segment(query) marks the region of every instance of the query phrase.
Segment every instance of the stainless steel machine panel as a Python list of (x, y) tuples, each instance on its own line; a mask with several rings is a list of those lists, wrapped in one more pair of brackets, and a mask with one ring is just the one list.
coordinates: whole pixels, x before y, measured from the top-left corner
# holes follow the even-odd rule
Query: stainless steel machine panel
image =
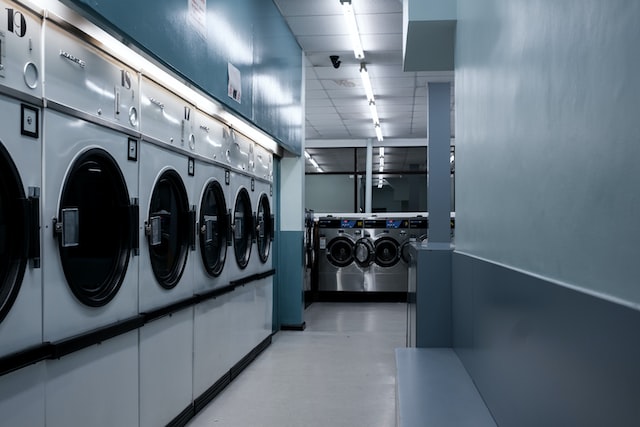
[(318, 246), (318, 291), (365, 291), (363, 269), (355, 263), (355, 244), (362, 236), (362, 220), (325, 217), (319, 219), (318, 224), (319, 229)]
[(364, 226), (367, 234), (373, 243), (375, 253), (373, 262), (365, 271), (365, 290), (372, 292), (407, 292), (407, 264), (402, 258), (402, 246), (409, 241), (409, 219), (385, 219), (365, 220)]

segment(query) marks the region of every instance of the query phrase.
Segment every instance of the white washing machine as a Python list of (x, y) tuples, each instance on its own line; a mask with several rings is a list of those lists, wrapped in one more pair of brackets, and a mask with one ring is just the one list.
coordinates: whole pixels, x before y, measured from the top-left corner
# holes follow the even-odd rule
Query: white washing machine
[(225, 268), (227, 262), (232, 261), (229, 248), (231, 241), (229, 225), (229, 215), (225, 187), (225, 168), (218, 162), (224, 155), (222, 147), (224, 125), (205, 113), (197, 110), (195, 126), (195, 151), (197, 155), (195, 165), (196, 219), (197, 223), (196, 232), (196, 254), (194, 262), (194, 292), (200, 294), (229, 285)]
[(187, 264), (193, 261), (195, 246), (195, 162), (192, 154), (195, 149), (195, 138), (192, 128), (192, 118), (195, 108), (179, 97), (144, 76), (141, 81), (141, 130), (143, 138), (139, 152), (140, 162), (140, 276), (140, 312), (145, 313), (193, 296), (193, 268), (188, 268)]
[[(227, 277), (227, 267), (230, 262), (236, 262), (232, 258), (229, 206), (226, 198), (228, 191), (225, 182), (225, 170), (229, 170), (219, 162), (225, 157), (223, 146), (225, 127), (222, 123), (203, 112), (197, 110), (195, 123), (196, 161), (196, 189), (198, 204), (196, 212), (197, 222), (197, 233), (196, 243), (198, 255), (194, 267), (194, 290), (196, 294), (210, 296), (212, 292), (223, 292), (223, 288), (229, 284)], [(194, 371), (193, 395), (199, 410), (220, 390), (212, 386), (223, 377), (220, 384), (225, 385), (232, 362), (228, 349), (232, 338), (229, 332), (227, 305), (233, 292), (206, 299), (194, 307), (193, 355)]]
[(43, 343), (41, 309), (42, 300), (40, 258), (40, 206), (39, 195), (42, 183), (41, 144), (41, 84), (39, 78), (41, 72), (40, 43), (41, 22), (25, 11), (18, 11), (12, 3), (0, 2), (1, 10), (6, 12), (8, 8), (14, 7), (10, 18), (24, 20), (24, 32), (7, 31), (5, 18), (0, 24), (0, 38), (2, 67), (0, 71), (0, 160), (0, 357)]
[(250, 260), (250, 268), (257, 273), (263, 273), (272, 269), (272, 256), (271, 250), (274, 237), (275, 212), (273, 208), (273, 154), (266, 149), (256, 144), (254, 150), (254, 173), (255, 177), (251, 184), (253, 190), (251, 192), (255, 215), (255, 240), (256, 246), (254, 249), (256, 253)]
[(275, 212), (273, 204), (273, 154), (256, 143), (254, 151), (255, 167), (255, 176), (253, 196), (255, 227), (255, 255), (251, 261), (253, 269), (260, 277), (256, 284), (256, 308), (255, 312), (256, 336), (256, 341), (260, 342), (272, 333), (273, 282), (272, 245), (275, 234)]
[(141, 130), (143, 140), (140, 149), (140, 228), (141, 232), (139, 290), (140, 312), (146, 314), (148, 322), (139, 331), (140, 409), (140, 426), (166, 425), (192, 403), (193, 377), (193, 308), (163, 310), (194, 296), (193, 280), (196, 242), (195, 229), (195, 138), (193, 127), (195, 109), (181, 98), (143, 76), (141, 82)]
[(138, 82), (135, 72), (69, 34), (53, 23), (47, 22), (45, 29), (45, 64), (47, 71), (45, 91), (48, 107), (44, 116), (43, 254), (44, 296), (44, 341), (56, 341), (137, 315), (137, 281), (138, 277), (137, 230), (138, 168), (136, 139), (138, 99)]
[[(138, 265), (137, 248), (138, 206), (137, 115), (138, 107), (138, 80), (134, 71), (47, 20), (44, 28), (46, 77), (44, 91), (48, 107), (44, 112), (43, 235), (43, 333), (45, 341), (58, 342), (108, 325), (138, 317)], [(138, 406), (130, 402), (138, 388), (137, 330), (47, 362), (46, 405), (46, 425), (55, 427), (88, 422), (97, 426), (128, 425), (138, 418)], [(104, 409), (116, 407), (117, 411)]]
[(42, 341), (42, 275), (40, 267), (40, 208), (39, 195), (42, 183), (41, 144), (42, 69), (41, 62), (41, 19), (13, 2), (0, 1), (0, 238), (0, 368), (0, 404), (1, 424), (14, 425), (44, 426), (45, 408), (45, 370), (43, 362), (8, 373), (18, 367), (3, 358), (27, 349), (35, 349)]
[(228, 206), (230, 214), (232, 243), (230, 258), (226, 264), (227, 277), (230, 282), (241, 281), (256, 273), (249, 268), (255, 239), (252, 194), (252, 178), (249, 173), (253, 168), (254, 156), (253, 152), (254, 142), (232, 129), (228, 129), (224, 134), (223, 148), (224, 152), (224, 163), (229, 166), (225, 178)]

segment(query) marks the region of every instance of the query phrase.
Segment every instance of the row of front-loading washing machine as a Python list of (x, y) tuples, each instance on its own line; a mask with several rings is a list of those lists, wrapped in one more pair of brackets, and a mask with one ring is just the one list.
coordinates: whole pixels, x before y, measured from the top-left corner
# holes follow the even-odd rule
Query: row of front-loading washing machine
[(399, 218), (376, 217), (366, 218), (349, 218), (326, 216), (318, 218), (318, 239), (317, 243), (318, 263), (318, 293), (328, 295), (335, 293), (376, 293), (382, 296), (405, 299), (408, 287), (408, 248), (410, 244), (424, 242), (427, 238), (429, 220), (425, 217)]
[[(0, 19), (0, 372), (0, 411), (5, 425), (165, 425), (228, 372), (231, 367), (271, 333), (273, 212), (272, 208), (273, 154), (119, 60), (104, 53), (61, 21), (34, 12), (18, 3), (1, 0)], [(65, 343), (78, 343), (85, 334), (108, 328), (104, 342), (75, 352), (65, 351)], [(42, 362), (20, 364), (20, 356), (35, 347), (42, 349)], [(137, 322), (140, 326), (118, 334), (118, 323)], [(195, 297), (223, 289), (213, 298), (200, 300)]]

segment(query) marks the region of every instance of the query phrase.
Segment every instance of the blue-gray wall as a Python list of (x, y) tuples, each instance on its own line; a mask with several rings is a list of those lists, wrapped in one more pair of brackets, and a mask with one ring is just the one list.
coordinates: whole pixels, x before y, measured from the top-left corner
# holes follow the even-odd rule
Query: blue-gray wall
[(640, 51), (636, 46), (640, 36), (640, 3), (634, 0), (458, 0), (456, 47), (456, 252), (453, 258), (453, 314), (454, 345), (500, 426), (640, 426), (640, 279), (640, 201), (638, 160), (640, 156), (640, 121), (635, 117), (640, 109)]
[[(301, 93), (302, 71), (302, 51), (272, 0), (207, 0), (206, 34), (202, 34), (190, 23), (187, 0), (156, 0), (152, 2), (140, 0), (63, 0), (67, 3), (75, 3), (101, 22), (115, 29), (131, 42), (151, 54), (221, 102), (273, 136), (289, 151), (301, 155), (302, 121)], [(239, 69), (242, 76), (242, 102), (238, 103), (227, 96), (227, 78), (228, 62)]]

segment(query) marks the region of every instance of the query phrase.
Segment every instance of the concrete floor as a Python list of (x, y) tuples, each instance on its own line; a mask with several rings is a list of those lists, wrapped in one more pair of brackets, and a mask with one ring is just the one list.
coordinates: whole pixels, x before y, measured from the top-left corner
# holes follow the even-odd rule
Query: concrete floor
[(250, 426), (305, 427), (353, 427), (357, 426), (378, 427), (394, 426), (396, 422), (395, 377), (396, 377), (394, 348), (405, 346), (406, 332), (406, 303), (314, 303), (305, 311), (306, 331), (280, 331), (274, 337), (273, 343), (233, 382), (187, 425), (191, 427), (246, 427)]

